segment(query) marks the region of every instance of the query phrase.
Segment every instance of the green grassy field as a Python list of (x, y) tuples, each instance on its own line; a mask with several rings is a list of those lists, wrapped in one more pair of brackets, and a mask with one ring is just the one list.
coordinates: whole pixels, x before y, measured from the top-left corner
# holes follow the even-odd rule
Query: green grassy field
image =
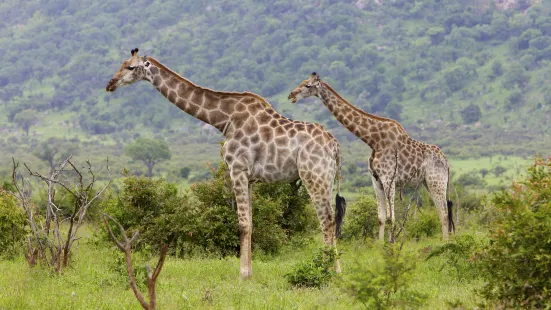
[[(255, 256), (253, 262), (254, 274), (252, 280), (242, 281), (238, 278), (239, 258), (179, 259), (168, 257), (158, 281), (157, 287), (159, 308), (164, 309), (361, 309), (362, 305), (344, 292), (340, 285), (356, 265), (370, 267), (378, 261), (380, 244), (375, 242), (342, 242), (338, 245), (341, 252), (342, 276), (336, 279), (327, 287), (320, 289), (297, 289), (288, 284), (284, 275), (290, 271), (295, 264), (310, 257), (315, 248), (322, 244), (318, 237), (298, 247), (287, 246), (278, 257)], [(128, 287), (121, 253), (108, 245), (97, 246), (83, 238), (78, 247), (71, 267), (62, 275), (53, 275), (41, 267), (29, 268), (22, 257), (9, 261), (0, 261), (0, 309), (140, 309), (139, 304)], [(475, 291), (482, 283), (478, 281), (459, 281), (440, 268), (444, 262), (439, 259), (424, 261), (423, 250), (441, 243), (438, 239), (428, 239), (421, 242), (409, 241), (402, 250), (416, 253), (418, 263), (410, 287), (429, 296), (423, 309), (449, 309), (449, 303), (458, 303), (469, 309), (475, 307), (478, 301)], [(212, 301), (202, 300), (207, 290), (211, 292)], [(156, 264), (156, 257), (152, 257), (152, 265)]]

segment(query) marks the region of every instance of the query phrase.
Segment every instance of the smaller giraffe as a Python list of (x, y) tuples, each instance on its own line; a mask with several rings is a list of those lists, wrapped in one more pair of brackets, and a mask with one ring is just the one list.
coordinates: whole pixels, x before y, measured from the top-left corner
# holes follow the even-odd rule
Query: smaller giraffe
[[(372, 176), (375, 192), (379, 202), (378, 214), (379, 222), (379, 239), (384, 240), (385, 222), (389, 216), (393, 228), (395, 223), (394, 204), (396, 187), (415, 187), (421, 183), (427, 188), (438, 210), (443, 238), (448, 239), (448, 233), (455, 229), (453, 224), (451, 211), (452, 203), (446, 200), (446, 195), (449, 184), (449, 168), (447, 159), (441, 150), (436, 146), (415, 140), (409, 136), (401, 125), (394, 120), (377, 116), (364, 112), (346, 101), (314, 72), (309, 78), (301, 83), (290, 93), (288, 98), (294, 103), (303, 98), (314, 96), (319, 97), (324, 104), (345, 127), (363, 141), (371, 147), (372, 153), (368, 163)], [(389, 235), (390, 242), (395, 240), (392, 231)]]
[[(198, 119), (210, 124), (220, 131), (225, 138), (222, 150), (222, 156), (228, 167), (233, 190), (236, 198), (240, 238), (240, 276), (245, 279), (252, 276), (252, 259), (251, 244), (252, 228), (251, 185), (256, 182), (294, 182), (300, 178), (315, 206), (323, 235), (325, 244), (336, 249), (336, 238), (339, 234), (345, 210), (344, 200), (339, 196), (340, 188), (341, 153), (338, 141), (319, 124), (291, 120), (276, 112), (263, 97), (249, 92), (226, 92), (213, 90), (199, 86), (179, 75), (154, 58), (145, 56), (139, 57), (137, 48), (131, 51), (131, 58), (124, 61), (120, 68), (106, 86), (106, 91), (113, 92), (120, 87), (132, 84), (138, 81), (148, 81), (165, 97), (183, 111)], [(331, 206), (331, 201), (335, 177), (337, 181), (336, 216)], [(335, 263), (336, 272), (340, 271), (338, 259)]]

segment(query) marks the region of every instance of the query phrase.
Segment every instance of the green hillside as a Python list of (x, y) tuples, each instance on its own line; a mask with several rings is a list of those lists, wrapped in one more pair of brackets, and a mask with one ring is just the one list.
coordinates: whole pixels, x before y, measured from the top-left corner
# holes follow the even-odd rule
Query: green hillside
[[(370, 149), (360, 143), (334, 119), (318, 100), (305, 100), (295, 107), (286, 98), (290, 90), (314, 71), (354, 104), (367, 111), (399, 120), (414, 138), (439, 145), (450, 157), (463, 158), (497, 155), (528, 156), (535, 153), (548, 154), (551, 150), (551, 65), (551, 5), (545, 1), (492, 1), (488, 0), (352, 1), (316, 0), (286, 1), (205, 1), (111, 0), (99, 2), (30, 0), (25, 2), (6, 0), (0, 3), (0, 145), (1, 174), (7, 174), (12, 156), (28, 162), (40, 162), (31, 152), (49, 137), (67, 138), (80, 156), (97, 158), (112, 157), (116, 167), (144, 168), (123, 155), (123, 146), (140, 135), (167, 139), (174, 155), (170, 164), (159, 165), (157, 172), (171, 177), (180, 166), (205, 167), (205, 161), (217, 162), (220, 134), (211, 132), (202, 124), (171, 105), (148, 84), (140, 83), (111, 94), (105, 93), (105, 85), (134, 47), (139, 47), (141, 54), (153, 56), (199, 85), (220, 90), (255, 92), (267, 98), (281, 112), (291, 118), (320, 122), (330, 129), (344, 145), (347, 165), (365, 162)], [(37, 122), (30, 127), (28, 137), (20, 125), (25, 116), (35, 113)], [(203, 150), (199, 157), (196, 150)]]

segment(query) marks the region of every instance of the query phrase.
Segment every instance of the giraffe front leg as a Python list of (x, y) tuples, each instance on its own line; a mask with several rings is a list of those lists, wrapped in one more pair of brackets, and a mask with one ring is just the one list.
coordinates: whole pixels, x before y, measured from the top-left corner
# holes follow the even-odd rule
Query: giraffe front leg
[(376, 178), (372, 175), (372, 181), (378, 203), (378, 207), (377, 211), (378, 211), (379, 234), (379, 240), (384, 242), (384, 235), (385, 227), (387, 216), (386, 208), (385, 207), (386, 203), (385, 194), (382, 183)]
[(252, 244), (251, 240), (252, 234), (252, 210), (250, 192), (250, 187), (246, 173), (242, 171), (238, 172), (232, 171), (230, 174), (237, 204), (238, 221), (240, 233), (240, 275), (241, 279), (249, 279), (252, 275)]
[(393, 181), (389, 181), (385, 187), (386, 191), (385, 192), (389, 207), (388, 207), (390, 215), (390, 219), (391, 227), (389, 231), (389, 240), (390, 244), (395, 242), (395, 238), (394, 234), (395, 230), (395, 210), (394, 206), (395, 202), (395, 182)]

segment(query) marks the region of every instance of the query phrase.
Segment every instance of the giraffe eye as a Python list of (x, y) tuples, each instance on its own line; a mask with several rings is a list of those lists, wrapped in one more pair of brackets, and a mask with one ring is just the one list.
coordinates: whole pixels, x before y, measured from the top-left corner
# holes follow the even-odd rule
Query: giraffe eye
[(306, 84), (305, 86), (306, 88), (310, 88), (313, 86), (309, 84)]
[(131, 70), (133, 70), (137, 67), (135, 66), (127, 66), (126, 69)]

